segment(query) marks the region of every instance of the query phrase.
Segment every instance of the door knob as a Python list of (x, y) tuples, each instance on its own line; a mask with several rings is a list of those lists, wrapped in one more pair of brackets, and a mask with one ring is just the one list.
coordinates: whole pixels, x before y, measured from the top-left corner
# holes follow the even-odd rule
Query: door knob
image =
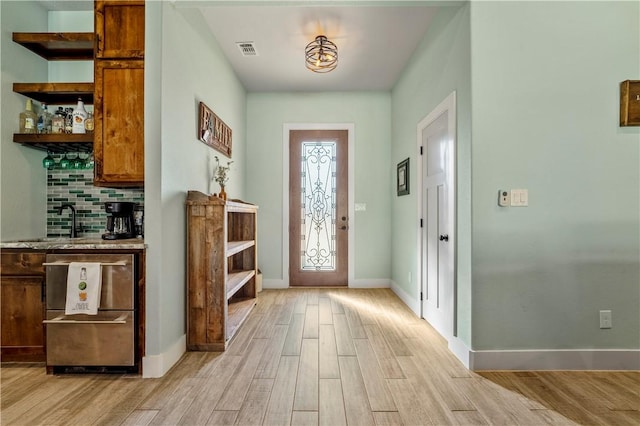
[(440, 241), (448, 241), (449, 239), (448, 235), (444, 234), (446, 235), (440, 235), (439, 238)]

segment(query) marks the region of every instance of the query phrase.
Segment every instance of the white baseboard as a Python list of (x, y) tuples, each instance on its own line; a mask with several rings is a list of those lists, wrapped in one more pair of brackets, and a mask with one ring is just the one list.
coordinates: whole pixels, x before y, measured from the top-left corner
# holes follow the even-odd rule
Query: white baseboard
[(349, 284), (349, 288), (387, 288), (391, 287), (391, 281), (388, 279), (354, 279)]
[(467, 346), (463, 341), (456, 337), (452, 337), (448, 342), (448, 347), (449, 349), (467, 369), (472, 369), (470, 368), (471, 356), (471, 352)]
[[(449, 350), (456, 356), (465, 367), (471, 370), (608, 370), (640, 370), (640, 350), (630, 349), (587, 349), (565, 350), (498, 350), (476, 351), (470, 350), (464, 342), (456, 337), (447, 338)], [(391, 289), (416, 315), (420, 316), (420, 302), (411, 296), (391, 280)]]
[(168, 372), (173, 365), (177, 362), (186, 351), (186, 334), (180, 337), (167, 351), (157, 355), (151, 355), (143, 357), (142, 362), (142, 368), (143, 378), (154, 378), (161, 377)]
[(470, 364), (468, 368), (472, 370), (640, 370), (640, 350), (626, 349), (578, 349), (574, 350), (515, 350), (493, 351), (470, 351)]
[(288, 283), (281, 279), (263, 279), (263, 289), (280, 289), (289, 288), (289, 287)]
[[(390, 279), (358, 279), (353, 281), (349, 284), (349, 288), (390, 288)], [(285, 280), (281, 279), (263, 279), (263, 289), (283, 289), (290, 288), (288, 284)]]
[(420, 301), (412, 297), (407, 293), (392, 280), (390, 280), (391, 288), (394, 293), (420, 318)]

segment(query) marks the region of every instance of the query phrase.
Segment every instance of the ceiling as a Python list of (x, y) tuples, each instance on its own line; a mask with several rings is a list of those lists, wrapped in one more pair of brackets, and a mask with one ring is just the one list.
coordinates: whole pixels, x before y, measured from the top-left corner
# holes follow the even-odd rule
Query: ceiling
[[(429, 6), (310, 6), (219, 6), (199, 7), (211, 31), (245, 88), (251, 92), (278, 91), (343, 91), (390, 90), (398, 79), (415, 49), (423, 37), (437, 7)], [(304, 57), (305, 46), (320, 34), (325, 35), (338, 46), (338, 67), (332, 72), (322, 74), (315, 73), (305, 68)], [(243, 56), (236, 42), (253, 42), (258, 56)]]
[[(271, 5), (264, 5), (264, 1), (170, 0), (175, 7), (199, 9), (238, 77), (249, 92), (280, 91), (386, 91), (392, 88), (422, 39), (438, 7), (456, 5), (457, 1), (398, 1), (367, 0), (353, 1), (332, 0), (318, 1), (270, 1)], [(304, 50), (306, 45), (321, 33), (337, 44), (339, 60), (336, 70), (325, 74), (312, 73), (304, 65)], [(40, 0), (48, 10), (91, 10), (94, 2), (87, 0)], [(253, 42), (258, 56), (243, 56), (236, 42)]]

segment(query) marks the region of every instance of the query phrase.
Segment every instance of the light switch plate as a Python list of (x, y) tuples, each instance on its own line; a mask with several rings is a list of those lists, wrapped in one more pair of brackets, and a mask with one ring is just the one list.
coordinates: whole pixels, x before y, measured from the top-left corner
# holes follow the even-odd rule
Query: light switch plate
[(511, 192), (511, 206), (516, 207), (524, 207), (528, 206), (528, 189), (511, 189), (510, 194)]

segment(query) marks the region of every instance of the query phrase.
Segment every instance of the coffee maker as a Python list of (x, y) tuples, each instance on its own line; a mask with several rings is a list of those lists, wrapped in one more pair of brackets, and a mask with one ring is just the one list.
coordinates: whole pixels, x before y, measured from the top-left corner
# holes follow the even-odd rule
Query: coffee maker
[(106, 233), (102, 235), (102, 239), (109, 240), (126, 239), (135, 237), (134, 218), (134, 211), (137, 203), (129, 202), (105, 202), (105, 211), (110, 214), (107, 218)]

